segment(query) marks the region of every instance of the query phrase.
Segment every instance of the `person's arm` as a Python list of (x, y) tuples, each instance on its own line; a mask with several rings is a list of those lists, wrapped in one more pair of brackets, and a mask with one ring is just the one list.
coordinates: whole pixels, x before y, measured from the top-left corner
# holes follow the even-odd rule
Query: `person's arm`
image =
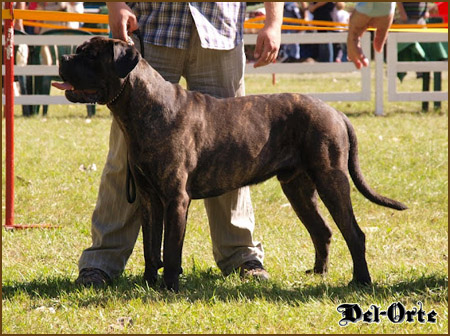
[(281, 37), (281, 28), (283, 16), (283, 10), (284, 2), (266, 2), (265, 4), (266, 16), (264, 28), (259, 31), (254, 54), (256, 60), (254, 67), (264, 66), (274, 62), (276, 59), (280, 47)]
[(406, 23), (408, 20), (408, 16), (405, 10), (402, 2), (397, 2), (397, 6), (401, 21), (404, 23)]
[[(19, 20), (14, 20), (14, 28), (21, 31), (24, 31), (23, 20), (21, 19), (17, 19)], [(26, 9), (26, 2), (16, 2), (15, 7), (17, 9), (23, 10)]]
[(138, 23), (136, 17), (130, 8), (125, 2), (106, 2), (108, 9), (109, 14), (108, 18), (111, 31), (113, 37), (126, 41), (127, 41), (128, 34), (138, 29)]
[(358, 3), (349, 20), (349, 29), (347, 39), (347, 47), (348, 59), (352, 61), (359, 70), (363, 66), (368, 66), (369, 62), (362, 50), (361, 45), (361, 37), (368, 27), (372, 27), (376, 29), (373, 45), (376, 52), (381, 52), (386, 41), (389, 28), (393, 21), (395, 6), (395, 2), (388, 3)]
[(305, 13), (308, 9), (308, 3), (306, 2), (298, 2), (302, 17), (303, 18), (307, 17), (306, 16)]
[(315, 10), (327, 4), (327, 2), (316, 2), (315, 4), (311, 3), (309, 4), (308, 9), (311, 12), (309, 13), (314, 13)]

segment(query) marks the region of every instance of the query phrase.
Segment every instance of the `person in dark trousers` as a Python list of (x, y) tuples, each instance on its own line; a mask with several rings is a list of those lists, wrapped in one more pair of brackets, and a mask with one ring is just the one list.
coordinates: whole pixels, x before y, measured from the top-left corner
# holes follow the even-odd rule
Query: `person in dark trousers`
[[(335, 2), (314, 2), (309, 5), (308, 9), (313, 16), (313, 20), (328, 21), (333, 21), (333, 12), (335, 8)], [(318, 54), (317, 58), (319, 62), (334, 62), (333, 43), (327, 43), (325, 44), (319, 44), (317, 48)], [(325, 30), (319, 30), (318, 33), (323, 33), (328, 32)]]

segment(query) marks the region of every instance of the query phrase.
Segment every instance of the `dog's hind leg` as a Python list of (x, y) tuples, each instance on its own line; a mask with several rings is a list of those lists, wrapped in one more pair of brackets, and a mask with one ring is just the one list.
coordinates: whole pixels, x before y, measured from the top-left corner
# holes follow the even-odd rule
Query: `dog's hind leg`
[(331, 240), (332, 233), (331, 229), (320, 214), (318, 209), (316, 188), (310, 178), (304, 172), (287, 182), (283, 182), (279, 179), (284, 193), (288, 199), (297, 215), (305, 226), (311, 236), (315, 250), (315, 259), (314, 268), (306, 273), (312, 273), (323, 274), (327, 272), (328, 264), (329, 247)]
[(154, 285), (157, 280), (157, 270), (163, 266), (161, 259), (161, 250), (163, 227), (163, 218), (164, 214), (162, 204), (158, 197), (154, 196), (150, 197), (150, 201), (140, 201), (143, 203), (141, 208), (143, 221), (142, 226), (144, 249), (145, 267), (144, 278), (150, 285)]
[(314, 170), (312, 178), (317, 188), (319, 195), (328, 209), (330, 213), (344, 237), (351, 254), (353, 262), (353, 282), (361, 284), (371, 284), (371, 279), (369, 273), (365, 256), (365, 235), (359, 227), (354, 215), (350, 195), (350, 186), (348, 178), (344, 170), (331, 168), (326, 170)]

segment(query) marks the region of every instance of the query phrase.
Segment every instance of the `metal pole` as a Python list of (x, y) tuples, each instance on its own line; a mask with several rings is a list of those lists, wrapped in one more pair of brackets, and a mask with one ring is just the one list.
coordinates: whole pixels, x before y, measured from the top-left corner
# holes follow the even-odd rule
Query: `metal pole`
[(13, 16), (13, 2), (5, 2), (5, 8), (10, 10), (12, 18), (4, 21), (5, 47), (4, 46), (5, 74), (4, 82), (5, 96), (6, 146), (6, 179), (5, 226), (8, 228), (14, 228), (14, 141), (14, 95), (13, 91), (14, 75), (14, 39)]

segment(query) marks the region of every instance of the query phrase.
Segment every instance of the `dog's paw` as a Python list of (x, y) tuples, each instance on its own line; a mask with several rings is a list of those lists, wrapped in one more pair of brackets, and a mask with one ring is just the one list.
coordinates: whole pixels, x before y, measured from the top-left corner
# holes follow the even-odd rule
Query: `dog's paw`
[(349, 287), (362, 288), (370, 287), (372, 284), (370, 277), (369, 278), (361, 279), (354, 279), (351, 281), (350, 281), (348, 285)]
[(144, 273), (144, 279), (147, 283), (150, 286), (154, 286), (156, 283), (158, 278), (157, 273), (157, 271), (152, 271), (154, 270), (147, 271), (147, 269)]
[(174, 273), (165, 272), (164, 275), (164, 281), (162, 285), (161, 283), (161, 288), (166, 289), (170, 291), (172, 291), (176, 293), (179, 291), (179, 275), (178, 273), (172, 274)]
[(327, 270), (325, 269), (319, 269), (313, 268), (315, 269), (310, 269), (305, 271), (305, 273), (309, 275), (312, 274), (324, 275), (327, 274)]
[(166, 283), (165, 280), (162, 284), (161, 282), (160, 289), (162, 290), (167, 289), (165, 290), (171, 291), (175, 293), (178, 293), (179, 291), (179, 286), (178, 281), (177, 281), (173, 283)]

